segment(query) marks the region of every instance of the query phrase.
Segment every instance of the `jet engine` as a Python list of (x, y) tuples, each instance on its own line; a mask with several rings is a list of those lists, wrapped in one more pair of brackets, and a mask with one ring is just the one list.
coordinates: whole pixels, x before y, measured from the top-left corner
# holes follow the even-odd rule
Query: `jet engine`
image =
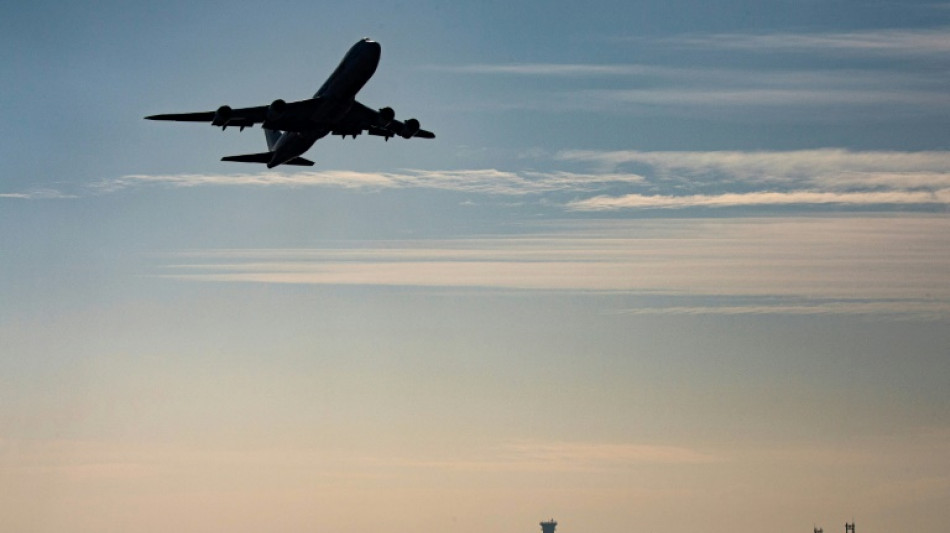
[(287, 107), (287, 103), (282, 99), (276, 99), (269, 105), (267, 111), (266, 116), (266, 120), (269, 122), (279, 120), (283, 115)]
[(385, 107), (378, 110), (382, 124), (380, 124), (384, 127), (388, 126), (395, 118), (395, 113), (393, 109), (389, 107)]
[(420, 129), (420, 123), (417, 119), (411, 118), (405, 121), (401, 136), (406, 139), (413, 137)]
[(232, 112), (232, 108), (226, 105), (221, 105), (216, 111), (213, 118), (212, 123), (213, 126), (217, 126), (226, 127), (231, 118)]

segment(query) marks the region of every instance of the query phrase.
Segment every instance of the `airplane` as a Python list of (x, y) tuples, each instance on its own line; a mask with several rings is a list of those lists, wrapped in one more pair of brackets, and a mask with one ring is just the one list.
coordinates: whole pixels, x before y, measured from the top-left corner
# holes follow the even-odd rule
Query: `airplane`
[(280, 165), (313, 166), (314, 162), (301, 157), (318, 140), (329, 134), (355, 137), (365, 132), (370, 135), (381, 136), (387, 141), (393, 137), (433, 139), (435, 135), (431, 132), (420, 128), (420, 122), (413, 118), (403, 121), (396, 120), (394, 110), (388, 106), (375, 111), (355, 100), (355, 96), (376, 71), (381, 53), (381, 45), (368, 38), (364, 38), (351, 47), (339, 65), (311, 99), (288, 102), (278, 98), (269, 105), (235, 109), (223, 104), (216, 111), (146, 116), (147, 120), (206, 122), (223, 130), (230, 126), (243, 129), (260, 123), (265, 135), (268, 152), (222, 157), (222, 161), (265, 163), (269, 169)]

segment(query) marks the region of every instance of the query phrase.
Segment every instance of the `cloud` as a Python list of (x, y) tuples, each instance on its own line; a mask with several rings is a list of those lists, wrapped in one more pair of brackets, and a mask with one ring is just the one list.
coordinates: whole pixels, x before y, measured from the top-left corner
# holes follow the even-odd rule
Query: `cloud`
[(599, 196), (566, 204), (569, 209), (580, 211), (609, 211), (622, 209), (645, 208), (676, 209), (699, 207), (734, 207), (757, 206), (814, 205), (829, 204), (857, 206), (910, 205), (950, 205), (950, 189), (942, 189), (934, 192), (906, 192), (902, 191), (841, 193), (808, 191), (778, 192), (728, 193), (714, 195), (696, 195), (676, 196), (631, 194), (613, 197), (609, 196)]
[(537, 194), (561, 191), (594, 191), (607, 184), (635, 184), (644, 182), (643, 176), (629, 173), (606, 173), (538, 172), (527, 171), (515, 172), (492, 169), (473, 169), (469, 170), (408, 170), (398, 173), (339, 171), (302, 172), (294, 173), (265, 172), (256, 174), (226, 174), (130, 175), (94, 183), (91, 188), (104, 193), (134, 187), (156, 185), (175, 187), (221, 186), (284, 187), (292, 188), (309, 187), (329, 187), (370, 190), (406, 188), (421, 188), (484, 194), (511, 195)]
[(950, 187), (950, 151), (927, 151), (913, 152), (879, 151), (855, 152), (839, 149), (818, 149), (814, 150), (745, 152), (733, 151), (694, 152), (589, 151), (573, 150), (560, 152), (555, 156), (558, 160), (587, 163), (604, 172), (611, 172), (630, 167), (650, 177), (653, 183), (682, 183), (692, 188), (716, 185), (719, 189), (740, 186), (744, 190), (679, 196), (632, 194), (610, 197), (602, 196), (574, 202), (568, 207), (580, 210), (606, 210), (637, 207), (671, 208), (758, 205), (945, 205)]
[[(495, 108), (582, 110), (615, 114), (619, 112), (655, 112), (658, 107), (665, 113), (695, 113), (699, 110), (714, 114), (755, 113), (765, 110), (820, 109), (823, 113), (812, 118), (824, 118), (831, 109), (837, 114), (854, 112), (853, 107), (878, 106), (874, 116), (932, 113), (950, 108), (950, 99), (945, 91), (948, 81), (945, 69), (904, 67), (899, 76), (883, 75), (881, 68), (863, 63), (857, 68), (834, 68), (791, 69), (779, 62), (764, 68), (724, 68), (702, 62), (703, 66), (682, 67), (650, 64), (516, 63), (453, 65), (429, 65), (427, 70), (468, 75), (532, 77), (539, 78), (617, 78), (610, 89), (557, 91), (551, 81), (543, 99), (537, 92), (524, 96), (517, 91), (485, 104)], [(727, 35), (682, 37), (660, 43), (703, 48), (757, 51), (783, 49), (815, 51), (834, 50), (890, 50), (894, 53), (923, 50), (935, 57), (944, 57), (950, 32), (899, 32), (836, 34)]]
[[(194, 251), (171, 256), (155, 275), (190, 282), (389, 286), (608, 293), (637, 295), (771, 297), (790, 300), (736, 304), (730, 301), (716, 301), (716, 307), (756, 306), (761, 313), (822, 314), (833, 312), (860, 314), (946, 312), (950, 293), (950, 219), (944, 216), (919, 214), (896, 216), (846, 216), (721, 219), (714, 218), (600, 221), (593, 224), (570, 220), (569, 230), (552, 229), (529, 235), (468, 239), (393, 242), (382, 248), (336, 248), (225, 250)], [(675, 308), (694, 307), (676, 303), (661, 307)]]
[(782, 206), (837, 208), (874, 207), (878, 209), (923, 209), (946, 208), (950, 200), (950, 151), (852, 151), (835, 148), (791, 151), (709, 151), (563, 150), (551, 156), (541, 155), (558, 166), (577, 164), (592, 167), (588, 172), (561, 170), (538, 171), (530, 170), (511, 171), (495, 169), (433, 170), (411, 169), (395, 172), (322, 171), (281, 173), (227, 174), (129, 175), (92, 184), (91, 189), (103, 193), (137, 187), (157, 186), (177, 188), (208, 187), (235, 187), (286, 188), (325, 187), (375, 192), (390, 189), (426, 189), (478, 195), (511, 196), (540, 196), (544, 204), (575, 212), (602, 212), (638, 209), (669, 209)]
[(250, 174), (193, 174), (153, 175), (137, 174), (99, 181), (90, 185), (93, 189), (103, 192), (112, 192), (128, 188), (153, 185), (161, 185), (182, 188), (204, 186), (244, 186), (267, 187), (310, 187), (314, 186), (352, 188), (384, 188), (396, 186), (394, 180), (390, 175), (378, 173), (367, 173), (347, 171), (327, 171), (284, 174), (277, 172), (265, 172)]
[(626, 443), (562, 442), (519, 440), (451, 454), (422, 453), (403, 457), (389, 455), (381, 456), (363, 451), (296, 448), (223, 448), (208, 450), (172, 445), (127, 446), (114, 443), (60, 440), (27, 442), (14, 440), (10, 445), (15, 462), (7, 464), (13, 474), (21, 476), (55, 476), (73, 483), (100, 483), (106, 481), (154, 481), (196, 470), (217, 471), (238, 467), (250, 472), (274, 468), (319, 469), (321, 478), (332, 479), (352, 474), (352, 467), (372, 466), (377, 475), (387, 475), (377, 470), (395, 468), (465, 470), (484, 472), (536, 472), (601, 471), (642, 464), (697, 465), (724, 461), (720, 456), (682, 446)]
[(640, 315), (725, 315), (729, 316), (748, 315), (780, 315), (789, 316), (844, 315), (867, 316), (899, 315), (911, 318), (928, 320), (944, 318), (950, 316), (950, 302), (944, 301), (922, 300), (843, 301), (797, 301), (791, 300), (776, 302), (754, 302), (737, 305), (725, 303), (720, 304), (651, 306), (647, 305), (622, 310), (619, 314)]
[(532, 77), (600, 77), (604, 76), (650, 78), (667, 82), (701, 84), (707, 88), (711, 85), (778, 87), (825, 87), (830, 89), (853, 87), (910, 87), (933, 81), (938, 73), (923, 71), (903, 73), (899, 78), (882, 77), (878, 70), (863, 68), (852, 68), (792, 70), (786, 68), (772, 69), (750, 69), (709, 66), (693, 66), (683, 67), (637, 63), (593, 64), (575, 63), (500, 63), (496, 64), (434, 65), (422, 68), (432, 71), (487, 76), (506, 75)]
[(868, 55), (909, 56), (932, 55), (940, 55), (950, 52), (950, 32), (946, 27), (935, 29), (892, 29), (844, 32), (808, 33), (790, 33), (786, 32), (766, 34), (719, 34), (675, 37), (662, 41), (667, 43), (694, 48), (713, 48), (759, 52), (791, 51), (820, 52), (834, 51)]
[(0, 193), (0, 198), (23, 199), (31, 200), (42, 199), (65, 199), (76, 198), (75, 195), (66, 194), (54, 189), (38, 189), (20, 193)]
[(473, 470), (481, 472), (500, 471), (541, 472), (584, 472), (613, 470), (627, 466), (650, 464), (677, 465), (694, 465), (715, 463), (724, 461), (722, 457), (684, 447), (663, 445), (598, 443), (584, 442), (553, 442), (513, 441), (474, 456), (437, 459), (377, 459), (383, 464), (413, 467), (461, 470)]
[[(549, 112), (566, 110), (644, 116), (709, 116), (733, 121), (769, 115), (768, 119), (825, 123), (858, 116), (863, 120), (883, 121), (950, 114), (950, 97), (944, 89), (949, 83), (947, 70), (927, 64), (944, 58), (948, 32), (930, 31), (856, 32), (852, 33), (755, 35), (738, 34), (683, 36), (665, 40), (638, 38), (638, 42), (661, 47), (669, 53), (671, 47), (729, 50), (727, 63), (710, 62), (708, 56), (684, 66), (654, 65), (643, 63), (617, 64), (551, 63), (527, 63), (478, 64), (444, 67), (439, 70), (469, 75), (545, 78), (544, 91), (525, 94), (520, 86), (511, 88), (506, 96), (481, 104), (492, 109), (511, 108)], [(751, 54), (765, 50), (771, 53), (782, 50), (807, 52), (815, 67), (803, 67), (780, 60), (763, 65)], [(830, 54), (855, 54), (860, 61), (828, 68), (820, 63)], [(577, 79), (598, 79), (611, 78), (609, 87), (578, 89)], [(891, 57), (921, 57), (927, 61), (905, 62), (895, 76)], [(888, 65), (867, 61), (866, 55), (886, 56)]]
[(560, 160), (586, 162), (613, 169), (630, 164), (642, 164), (651, 166), (664, 173), (683, 172), (698, 174), (714, 172), (727, 174), (739, 178), (752, 178), (766, 176), (804, 177), (827, 174), (882, 172), (922, 172), (946, 174), (950, 166), (950, 151), (920, 151), (916, 152), (878, 151), (856, 152), (838, 148), (826, 148), (810, 150), (784, 151), (655, 151), (649, 152), (630, 150), (608, 151), (582, 150), (567, 150), (557, 153), (555, 157)]
[(816, 86), (777, 88), (767, 88), (743, 86), (727, 86), (723, 87), (698, 87), (694, 88), (666, 87), (655, 89), (627, 89), (587, 91), (582, 96), (638, 105), (684, 106), (738, 106), (745, 108), (752, 106), (800, 107), (807, 106), (865, 106), (881, 104), (921, 107), (944, 108), (950, 105), (950, 98), (942, 91), (915, 89), (894, 90), (889, 88), (872, 89), (855, 87), (849, 88), (831, 88)]
[(505, 447), (510, 455), (520, 460), (528, 460), (535, 463), (564, 464), (584, 464), (608, 467), (613, 464), (659, 463), (670, 464), (697, 464), (717, 461), (714, 456), (684, 447), (656, 445), (632, 444), (614, 444), (574, 442), (538, 442), (522, 441), (511, 443)]
[(910, 171), (902, 171), (890, 172), (886, 171), (874, 172), (843, 171), (839, 173), (832, 173), (812, 177), (810, 181), (825, 188), (840, 189), (857, 188), (855, 187), (868, 188), (899, 189), (909, 190), (922, 189), (950, 189), (950, 172)]
[(676, 69), (635, 64), (572, 64), (550, 63), (507, 63), (503, 64), (436, 65), (431, 65), (420, 67), (424, 70), (453, 73), (472, 74), (538, 76), (585, 77), (596, 76), (622, 76), (669, 73)]
[[(916, 152), (876, 151), (856, 152), (834, 148), (788, 151), (650, 151), (621, 150), (617, 151), (563, 150), (554, 155), (556, 161), (585, 163), (596, 167), (594, 172), (547, 171), (509, 171), (494, 169), (434, 170), (407, 170), (400, 172), (362, 172), (331, 170), (318, 172), (231, 174), (129, 175), (92, 184), (94, 191), (107, 192), (142, 186), (162, 186), (182, 188), (205, 186), (250, 187), (329, 187), (371, 190), (406, 188), (421, 188), (485, 194), (518, 195), (558, 192), (589, 192), (616, 185), (637, 186), (673, 177), (684, 177), (693, 180), (709, 179), (758, 183), (782, 181), (838, 188), (869, 187), (908, 190), (916, 188), (943, 189), (950, 183), (950, 151), (922, 151)], [(652, 172), (637, 167), (637, 172), (624, 169), (631, 166), (648, 167)]]

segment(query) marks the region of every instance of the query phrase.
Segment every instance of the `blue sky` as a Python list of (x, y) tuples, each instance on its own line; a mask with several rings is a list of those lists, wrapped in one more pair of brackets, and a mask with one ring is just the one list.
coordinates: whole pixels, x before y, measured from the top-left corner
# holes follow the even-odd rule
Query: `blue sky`
[[(19, 531), (303, 531), (531, 531), (553, 514), (564, 533), (632, 528), (661, 532), (747, 530), (767, 523), (788, 532), (856, 520), (862, 530), (942, 531), (949, 518), (950, 374), (950, 175), (948, 69), (950, 4), (935, 2), (671, 2), (485, 2), (463, 6), (430, 2), (101, 4), (77, 7), (38, 2), (0, 8), (4, 120), (0, 124), (0, 516)], [(262, 133), (143, 121), (145, 115), (309, 98), (352, 44), (366, 35), (383, 44), (382, 62), (358, 98), (371, 107), (392, 106), (400, 118), (417, 117), (436, 140), (323, 139), (306, 154), (317, 166), (302, 170), (222, 163), (219, 157), (263, 150)]]

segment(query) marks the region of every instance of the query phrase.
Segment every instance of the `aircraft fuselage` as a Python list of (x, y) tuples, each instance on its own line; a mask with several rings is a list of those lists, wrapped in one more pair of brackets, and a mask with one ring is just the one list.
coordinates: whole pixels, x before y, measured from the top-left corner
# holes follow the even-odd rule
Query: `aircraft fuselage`
[[(362, 39), (349, 50), (337, 67), (315, 94), (314, 98), (320, 98), (320, 105), (315, 109), (311, 119), (316, 123), (332, 124), (346, 114), (354, 103), (356, 95), (374, 74), (381, 56), (381, 46), (376, 42), (369, 39)], [(267, 163), (268, 169), (284, 163), (301, 155), (311, 148), (316, 141), (324, 137), (332, 130), (329, 126), (312, 130), (284, 133), (273, 148), (273, 158)]]

